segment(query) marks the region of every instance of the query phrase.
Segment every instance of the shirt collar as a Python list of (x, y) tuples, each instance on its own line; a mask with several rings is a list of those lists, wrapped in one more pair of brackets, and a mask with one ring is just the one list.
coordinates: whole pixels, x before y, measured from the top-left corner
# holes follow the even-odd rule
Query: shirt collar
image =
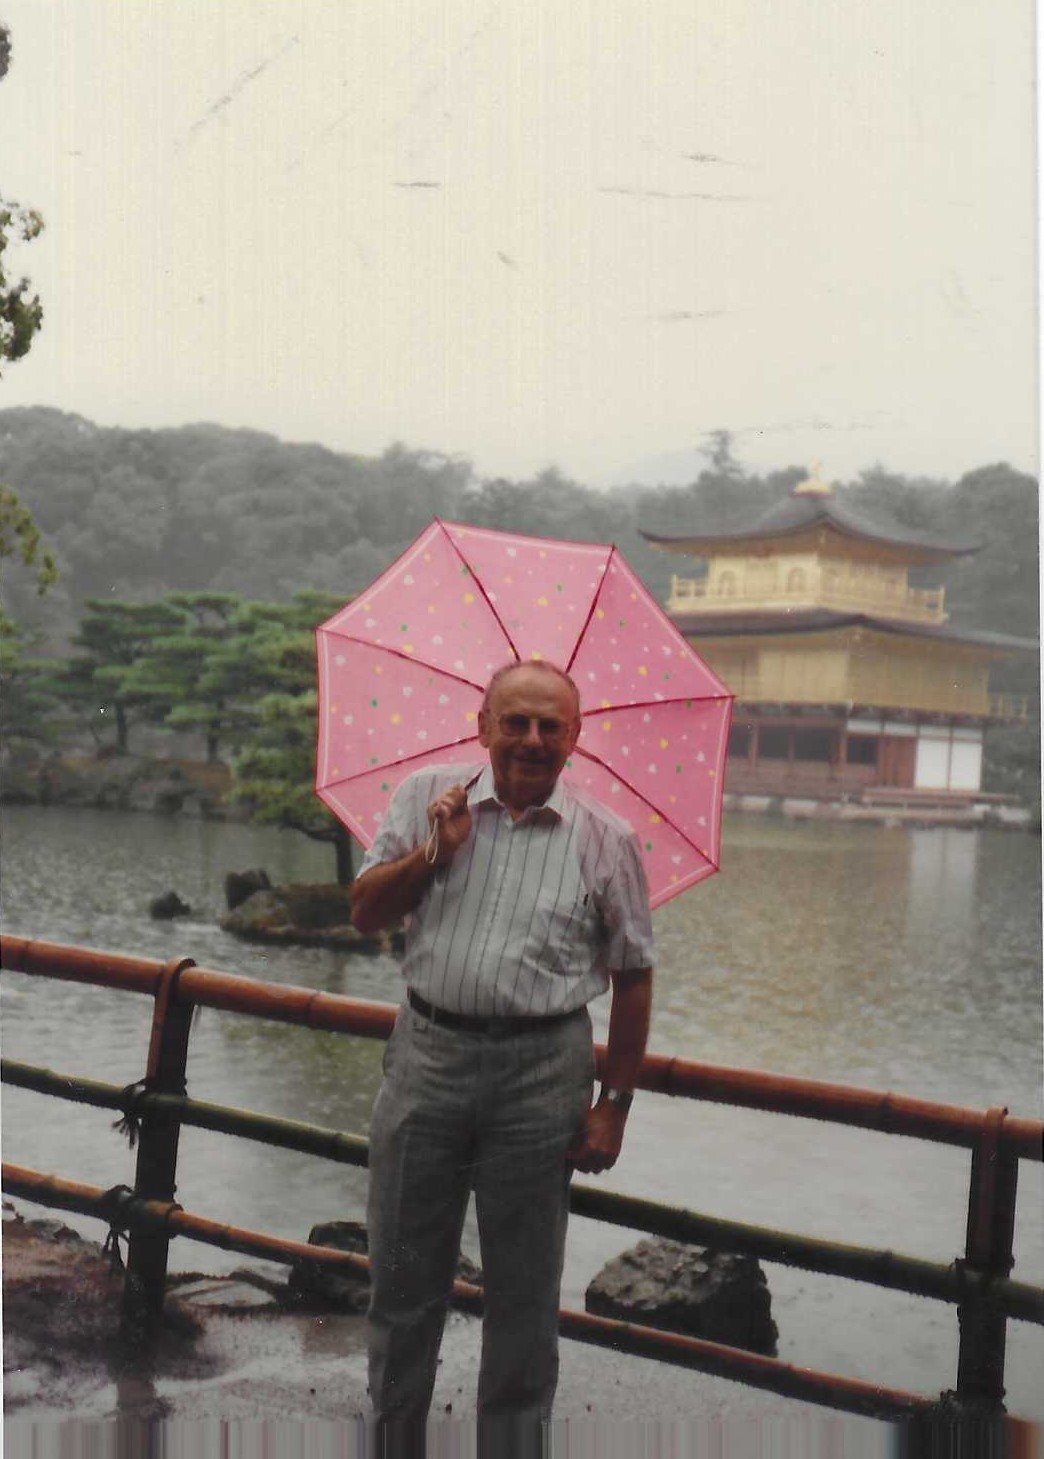
[[(475, 783), (468, 792), (468, 805), (477, 807), (488, 802), (503, 806), (496, 793), (492, 769), (491, 765), (487, 762), (481, 771)], [(565, 792), (560, 775), (551, 793), (542, 805), (530, 808), (533, 818), (549, 813), (556, 819), (562, 819), (564, 810)]]

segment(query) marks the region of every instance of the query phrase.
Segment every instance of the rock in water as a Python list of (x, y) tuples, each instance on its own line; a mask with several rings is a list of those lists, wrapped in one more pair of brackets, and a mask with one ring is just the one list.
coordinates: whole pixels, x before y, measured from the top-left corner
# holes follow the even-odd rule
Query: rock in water
[(171, 890), (162, 895), (155, 898), (150, 904), (149, 913), (152, 918), (158, 920), (168, 920), (178, 917), (191, 915), (191, 907), (180, 898), (176, 891)]
[(221, 918), (219, 924), (222, 930), (249, 941), (293, 945), (326, 947), (366, 953), (386, 952), (395, 945), (387, 932), (368, 937), (357, 932), (351, 924), (351, 887), (325, 884), (288, 884), (257, 891)]
[(771, 1316), (771, 1298), (764, 1273), (756, 1259), (658, 1238), (644, 1240), (607, 1264), (586, 1288), (585, 1307), (589, 1313), (698, 1337), (771, 1356), (777, 1353), (778, 1330)]
[(243, 872), (230, 872), (225, 876), (224, 888), (227, 908), (233, 911), (257, 891), (271, 890), (271, 883), (267, 873), (262, 869), (253, 869)]

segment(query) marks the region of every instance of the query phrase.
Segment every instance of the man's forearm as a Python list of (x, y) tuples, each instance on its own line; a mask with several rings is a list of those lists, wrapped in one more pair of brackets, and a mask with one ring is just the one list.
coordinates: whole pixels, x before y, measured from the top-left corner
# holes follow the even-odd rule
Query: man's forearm
[[(645, 968), (612, 975), (612, 998), (607, 1053), (603, 1069), (603, 1084), (610, 1089), (630, 1091), (635, 1087), (645, 1050), (648, 1035), (652, 992), (652, 968)], [(589, 1110), (567, 1157), (577, 1170), (600, 1174), (614, 1165), (620, 1151), (627, 1119), (627, 1102), (619, 1103), (600, 1097)]]
[(371, 934), (394, 925), (415, 908), (433, 881), (435, 867), (426, 859), (424, 848), (420, 846), (400, 859), (373, 867), (352, 884), (352, 924), (360, 933)]
[(603, 1083), (612, 1088), (630, 1090), (634, 1088), (645, 1052), (648, 1037), (652, 997), (652, 968), (643, 968), (613, 975), (610, 1020)]

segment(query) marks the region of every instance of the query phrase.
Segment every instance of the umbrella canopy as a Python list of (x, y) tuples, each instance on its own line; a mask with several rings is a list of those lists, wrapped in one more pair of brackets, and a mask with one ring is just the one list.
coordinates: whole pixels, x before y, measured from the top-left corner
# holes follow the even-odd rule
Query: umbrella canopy
[(654, 908), (718, 868), (724, 768), (733, 697), (676, 629), (614, 547), (537, 538), (435, 520), (375, 582), (317, 629), (319, 704), (316, 791), (364, 847), (370, 845), (392, 792), (405, 775), (430, 763), (483, 763), (487, 754), (478, 742), (478, 716), (486, 684), (494, 671), (510, 660), (547, 659), (571, 673), (581, 695), (582, 732), (562, 776), (599, 799), (630, 824), (641, 844)]

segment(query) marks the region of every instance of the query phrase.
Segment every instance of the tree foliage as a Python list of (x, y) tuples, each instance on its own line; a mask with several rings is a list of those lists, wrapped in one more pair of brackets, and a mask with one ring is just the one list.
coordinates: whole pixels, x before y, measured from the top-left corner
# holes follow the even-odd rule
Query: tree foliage
[(113, 748), (120, 754), (128, 753), (130, 730), (135, 722), (162, 719), (171, 707), (169, 700), (157, 695), (153, 678), (142, 681), (141, 668), (157, 643), (180, 627), (181, 615), (171, 605), (90, 599), (74, 643), (83, 653), (64, 667), (68, 673), (66, 699), (70, 706), (79, 709), (85, 723), (97, 739), (109, 727), (114, 737)]
[(317, 703), (314, 634), (316, 626), (342, 605), (339, 596), (303, 589), (287, 604), (257, 603), (246, 605), (236, 621), (240, 634), (227, 640), (212, 657), (214, 675), (226, 687), (237, 681), (242, 702), (251, 706), (250, 730), (233, 759), (236, 798), (249, 806), (256, 819), (299, 831), (334, 848), (338, 883), (345, 884), (352, 878), (351, 838), (347, 831), (316, 797), (314, 790)]
[(26, 652), (27, 644), (25, 631), (9, 619), (0, 614), (0, 743), (9, 748), (30, 746), (35, 747), (56, 743), (69, 727), (61, 714), (61, 700), (52, 675), (53, 665), (44, 660), (29, 657)]
[(57, 580), (57, 566), (52, 551), (44, 545), (42, 535), (31, 513), (8, 486), (0, 486), (0, 558), (16, 557), (25, 566), (34, 570), (37, 593), (42, 594)]
[(27, 353), (43, 319), (43, 308), (39, 295), (34, 292), (27, 276), (9, 277), (6, 255), (10, 242), (31, 242), (43, 231), (43, 218), (37, 211), (0, 198), (0, 379), (3, 375), (3, 362), (19, 360)]
[(43, 746), (60, 731), (65, 739), (90, 736), (97, 749), (127, 754), (135, 727), (145, 723), (172, 731), (198, 733), (213, 764), (223, 751), (233, 768), (233, 794), (258, 820), (288, 827), (333, 846), (339, 879), (347, 881), (351, 874), (350, 836), (314, 795), (314, 749), (316, 740), (315, 627), (343, 604), (340, 596), (309, 589), (298, 592), (289, 602), (245, 601), (231, 594), (173, 592), (154, 604), (89, 600), (74, 642), (77, 652), (62, 661), (25, 661), (11, 637), (0, 634), (0, 681), (7, 692), (4, 722), (14, 736)]
[[(27, 353), (43, 319), (43, 309), (39, 296), (31, 291), (31, 285), (27, 277), (9, 278), (6, 254), (10, 243), (30, 242), (40, 234), (44, 226), (42, 216), (35, 210), (7, 200), (0, 196), (0, 379), (5, 362), (19, 359)], [(6, 24), (0, 21), (0, 82), (7, 75), (12, 52), (10, 31)]]

